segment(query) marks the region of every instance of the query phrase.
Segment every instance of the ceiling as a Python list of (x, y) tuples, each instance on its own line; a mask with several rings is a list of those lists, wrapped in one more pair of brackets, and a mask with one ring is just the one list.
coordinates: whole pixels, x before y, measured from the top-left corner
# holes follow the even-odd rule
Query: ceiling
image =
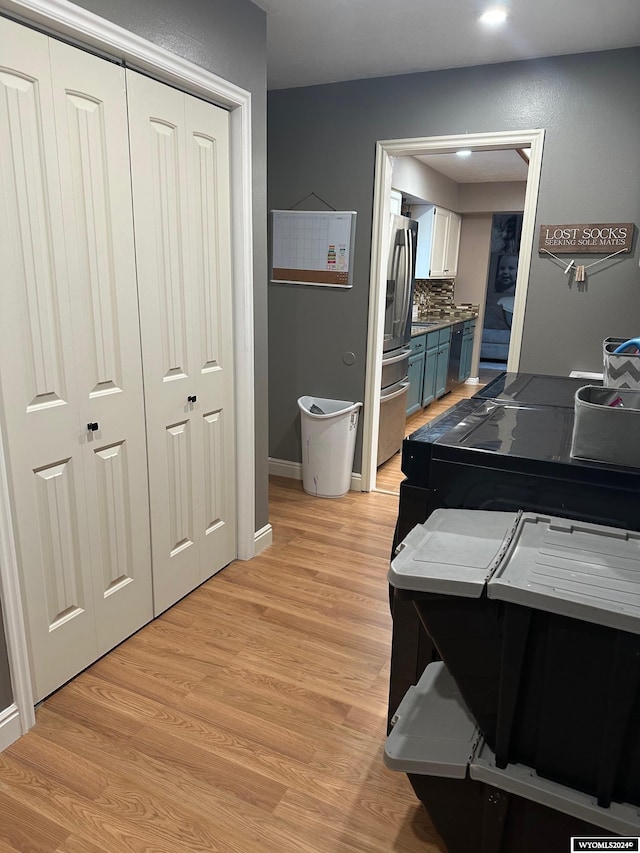
[[(640, 0), (470, 0), (254, 0), (267, 14), (268, 89), (277, 89), (541, 57), (628, 47), (640, 44)], [(509, 9), (508, 21), (500, 28), (488, 28), (478, 23), (478, 14), (496, 3)]]
[(500, 182), (507, 181), (526, 181), (528, 173), (528, 150), (521, 156), (515, 148), (506, 150), (484, 151), (475, 151), (468, 157), (463, 158), (454, 153), (420, 155), (415, 158), (431, 168), (458, 183)]

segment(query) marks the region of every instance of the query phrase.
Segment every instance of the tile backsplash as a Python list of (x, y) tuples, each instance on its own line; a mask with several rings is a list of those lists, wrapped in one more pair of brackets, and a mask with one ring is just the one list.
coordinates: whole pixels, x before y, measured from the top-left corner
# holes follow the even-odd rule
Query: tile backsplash
[(414, 309), (417, 308), (417, 317), (421, 319), (428, 319), (458, 317), (477, 316), (479, 307), (470, 303), (455, 304), (454, 299), (454, 279), (416, 279), (414, 294)]
[(420, 311), (425, 310), (435, 310), (452, 306), (454, 301), (454, 280), (450, 279), (416, 279), (414, 297), (414, 304), (417, 303)]

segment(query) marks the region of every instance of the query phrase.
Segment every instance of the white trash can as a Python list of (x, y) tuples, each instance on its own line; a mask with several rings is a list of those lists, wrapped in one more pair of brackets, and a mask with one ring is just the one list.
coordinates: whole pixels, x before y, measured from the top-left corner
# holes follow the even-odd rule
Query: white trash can
[(311, 495), (328, 498), (341, 497), (349, 491), (351, 479), (359, 412), (362, 403), (303, 396), (297, 400), (301, 415), (303, 489)]

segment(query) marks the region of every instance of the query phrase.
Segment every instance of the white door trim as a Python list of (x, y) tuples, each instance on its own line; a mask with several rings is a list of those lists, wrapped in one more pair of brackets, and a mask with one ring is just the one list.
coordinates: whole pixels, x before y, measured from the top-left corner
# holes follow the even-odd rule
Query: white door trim
[[(108, 57), (127, 62), (128, 67), (148, 73), (155, 78), (230, 110), (232, 252), (233, 268), (235, 389), (237, 468), (237, 557), (246, 561), (255, 555), (254, 347), (253, 289), (251, 111), (251, 93), (94, 14), (63, 0), (0, 0), (0, 10), (19, 21), (36, 25), (52, 35), (58, 35), (82, 47), (90, 48)], [(19, 578), (11, 518), (4, 452), (0, 433), (0, 582), (15, 703), (20, 715), (20, 724), (23, 734), (35, 723), (29, 673), (27, 648), (19, 589)]]
[(11, 507), (3, 436), (0, 429), (0, 592), (12, 686), (14, 704), (18, 714), (21, 732), (25, 734), (35, 723), (35, 717), (29, 667), (25, 628), (21, 601), (15, 542), (13, 533)]
[(509, 355), (507, 370), (517, 371), (520, 360), (525, 309), (532, 251), (544, 138), (544, 129), (378, 141), (376, 149), (369, 304), (365, 398), (363, 425), (363, 492), (375, 489), (380, 395), (382, 345), (384, 322), (384, 296), (386, 285), (385, 259), (383, 249), (388, 243), (388, 237), (393, 157), (426, 154), (447, 153), (463, 147), (478, 150), (530, 147), (531, 151), (524, 207), (521, 242)]

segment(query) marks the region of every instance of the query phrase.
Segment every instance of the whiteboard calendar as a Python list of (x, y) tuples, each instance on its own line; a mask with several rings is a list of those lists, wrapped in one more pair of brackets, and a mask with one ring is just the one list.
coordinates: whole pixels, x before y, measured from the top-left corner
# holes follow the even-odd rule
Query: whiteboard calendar
[(271, 282), (339, 287), (351, 287), (356, 215), (354, 211), (312, 211), (272, 210), (272, 249)]

